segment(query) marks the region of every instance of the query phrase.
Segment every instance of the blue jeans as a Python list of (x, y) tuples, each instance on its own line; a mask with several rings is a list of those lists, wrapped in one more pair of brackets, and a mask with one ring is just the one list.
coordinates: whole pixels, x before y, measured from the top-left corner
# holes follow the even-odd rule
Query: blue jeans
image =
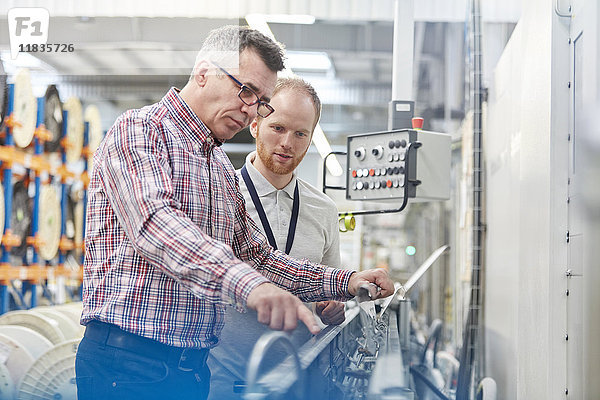
[(76, 357), (76, 377), (78, 400), (86, 400), (95, 399), (99, 400), (112, 399), (118, 400), (149, 399), (191, 399), (206, 400), (210, 383), (210, 372), (206, 364), (207, 351), (190, 350), (191, 357), (186, 357), (186, 353), (177, 348), (171, 347), (122, 331), (115, 326), (96, 322), (91, 322), (94, 327), (93, 334), (89, 334), (90, 324), (86, 330), (86, 335), (79, 345)]

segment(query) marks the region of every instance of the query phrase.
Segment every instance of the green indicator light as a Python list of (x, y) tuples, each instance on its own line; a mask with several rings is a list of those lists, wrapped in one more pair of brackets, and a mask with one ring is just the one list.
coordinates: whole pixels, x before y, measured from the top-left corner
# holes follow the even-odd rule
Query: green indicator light
[(405, 250), (406, 254), (410, 256), (416, 255), (415, 254), (416, 252), (416, 248), (413, 246), (410, 245), (405, 248)]

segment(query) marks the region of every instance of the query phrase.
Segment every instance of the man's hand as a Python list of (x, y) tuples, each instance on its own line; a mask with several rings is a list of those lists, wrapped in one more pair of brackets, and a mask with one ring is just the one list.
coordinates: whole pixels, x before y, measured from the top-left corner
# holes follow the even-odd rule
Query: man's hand
[[(348, 290), (351, 295), (356, 295), (362, 285), (371, 287), (371, 300), (378, 298), (383, 298), (392, 295), (395, 290), (393, 283), (384, 269), (378, 268), (354, 273), (350, 277)], [(377, 291), (375, 286), (368, 284), (373, 283), (378, 286), (381, 290)]]
[(247, 306), (257, 311), (258, 321), (263, 324), (268, 325), (271, 329), (276, 330), (293, 331), (297, 326), (298, 320), (301, 320), (307, 327), (312, 334), (316, 334), (321, 331), (311, 311), (303, 304), (301, 300), (292, 294), (278, 287), (271, 283), (263, 283), (251, 291), (247, 299)]
[(318, 315), (323, 323), (327, 325), (338, 325), (345, 321), (345, 307), (344, 303), (336, 301), (323, 301), (315, 303), (315, 307), (317, 315)]

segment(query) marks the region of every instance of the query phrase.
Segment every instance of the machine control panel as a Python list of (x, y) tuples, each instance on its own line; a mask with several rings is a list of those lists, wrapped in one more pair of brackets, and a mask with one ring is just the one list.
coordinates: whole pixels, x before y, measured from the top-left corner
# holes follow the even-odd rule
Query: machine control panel
[(411, 129), (388, 131), (348, 136), (346, 198), (352, 200), (385, 200), (402, 198), (406, 195), (417, 200), (441, 200), (450, 198), (450, 136), (446, 134)]

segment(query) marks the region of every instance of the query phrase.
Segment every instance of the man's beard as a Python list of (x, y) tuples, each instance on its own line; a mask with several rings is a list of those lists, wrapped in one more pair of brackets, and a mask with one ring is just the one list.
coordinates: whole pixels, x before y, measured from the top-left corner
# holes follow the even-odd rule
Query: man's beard
[(264, 165), (272, 172), (281, 175), (285, 175), (293, 172), (301, 161), (308, 150), (308, 146), (305, 152), (300, 157), (294, 158), (290, 164), (286, 165), (282, 165), (274, 162), (272, 158), (273, 154), (268, 152), (268, 151), (259, 139), (258, 140), (259, 132), (257, 135), (257, 155), (261, 160)]

